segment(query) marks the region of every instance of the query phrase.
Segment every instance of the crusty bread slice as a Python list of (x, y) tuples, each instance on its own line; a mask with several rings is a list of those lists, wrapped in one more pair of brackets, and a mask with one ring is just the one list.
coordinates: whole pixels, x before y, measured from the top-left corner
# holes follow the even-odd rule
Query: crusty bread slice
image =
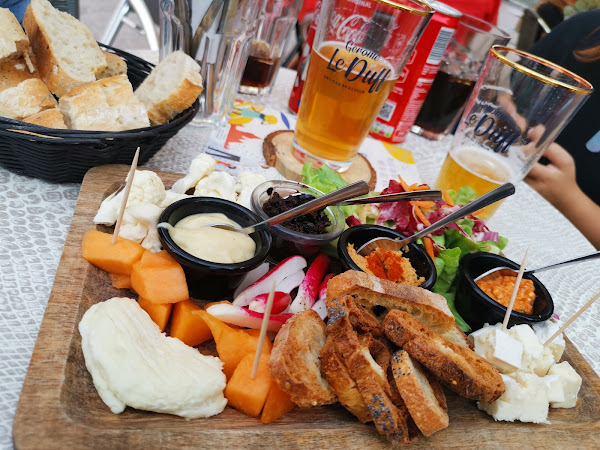
[(103, 79), (75, 88), (59, 99), (59, 107), (67, 125), (70, 129), (105, 131), (119, 131), (146, 127), (150, 126), (146, 110), (143, 104), (134, 96), (132, 87), (125, 75), (119, 76)]
[(11, 11), (5, 8), (0, 8), (0, 62), (3, 62), (21, 57), (29, 51), (30, 45), (29, 40), (18, 21)]
[(392, 354), (392, 370), (394, 381), (399, 393), (407, 407), (410, 414), (420, 431), (426, 436), (448, 427), (449, 421), (444, 393), (438, 382), (432, 377), (428, 378), (427, 374), (418, 362), (412, 359), (406, 351), (400, 350)]
[(30, 116), (23, 119), (23, 121), (34, 124), (49, 128), (60, 129), (68, 129), (61, 114), (58, 108), (51, 108)]
[(382, 324), (385, 335), (394, 343), (408, 352), (410, 356), (418, 361), (453, 391), (469, 399), (490, 403), (496, 400), (504, 392), (505, 388), (501, 377), (497, 370), (488, 362), (470, 349), (456, 344), (443, 337), (408, 313), (399, 310), (389, 311)]
[(32, 0), (26, 11), (23, 24), (28, 36), (34, 53), (35, 65), (49, 89), (59, 98), (72, 89), (76, 87), (96, 80), (96, 75), (100, 74), (106, 67), (106, 59), (89, 28), (70, 15), (57, 10), (46, 0)]
[(33, 115), (50, 108), (55, 108), (57, 105), (56, 101), (48, 89), (40, 79), (32, 78), (23, 81), (14, 87), (8, 88), (0, 92), (0, 116), (8, 117), (13, 119), (20, 120), (26, 117)]
[(389, 311), (397, 309), (408, 312), (447, 338), (460, 345), (470, 347), (469, 341), (457, 325), (444, 297), (419, 287), (396, 283), (381, 279), (360, 271), (347, 271), (329, 280), (327, 287), (327, 300), (347, 294), (352, 294), (356, 296), (363, 307), (372, 312), (381, 322)]
[(191, 57), (180, 51), (176, 51), (168, 56), (156, 66), (150, 74), (136, 90), (135, 94), (141, 102), (145, 104), (148, 111), (148, 115), (152, 124), (162, 124), (173, 118), (178, 114), (192, 105), (204, 89), (199, 65)]
[(18, 58), (0, 63), (0, 92), (8, 88), (16, 86), (25, 80), (33, 78), (40, 78), (39, 73), (36, 71), (32, 72), (28, 69), (26, 60), (23, 58)]
[(111, 52), (103, 51), (105, 57), (107, 62), (107, 66), (105, 70), (97, 76), (98, 79), (102, 79), (120, 75), (127, 75), (127, 64), (125, 60), (119, 56)]
[(293, 402), (302, 407), (310, 407), (330, 404), (336, 402), (336, 396), (321, 373), (320, 353), (325, 341), (325, 323), (314, 310), (305, 310), (295, 315), (286, 322), (279, 331), (275, 339), (269, 362), (270, 373), (281, 389), (289, 393)]

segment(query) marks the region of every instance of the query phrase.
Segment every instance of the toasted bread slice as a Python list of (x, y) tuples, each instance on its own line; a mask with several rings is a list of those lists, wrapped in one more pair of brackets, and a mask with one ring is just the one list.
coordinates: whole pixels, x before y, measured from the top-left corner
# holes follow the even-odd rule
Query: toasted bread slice
[(0, 116), (8, 117), (13, 119), (20, 120), (26, 117), (33, 115), (50, 108), (55, 108), (57, 105), (56, 101), (48, 89), (40, 79), (32, 78), (23, 81), (14, 87), (3, 90), (0, 94)]
[(452, 390), (460, 395), (470, 399), (490, 403), (496, 400), (505, 390), (504, 385), (499, 373), (493, 366), (470, 349), (456, 344), (443, 337), (408, 313), (399, 310), (389, 311), (382, 325), (386, 335), (392, 342), (401, 347), (413, 358), (417, 360)]
[(123, 75), (127, 75), (127, 64), (125, 60), (119, 56), (113, 53), (107, 51), (103, 51), (107, 63), (107, 67), (97, 76), (97, 79), (102, 79), (109, 78), (114, 76)]
[(31, 0), (24, 17), (23, 24), (29, 38), (34, 55), (35, 65), (51, 92), (60, 98), (69, 91), (74, 88), (96, 80), (96, 75), (100, 74), (106, 67), (106, 59), (89, 28), (75, 18), (68, 14), (57, 10), (46, 0)]
[(15, 87), (23, 81), (33, 78), (40, 78), (39, 73), (35, 69), (33, 73), (28, 69), (26, 60), (22, 58), (15, 59), (0, 63), (0, 92), (8, 88)]
[[(429, 378), (418, 362), (412, 359), (406, 351), (400, 350), (392, 355), (392, 370), (395, 384), (413, 420), (423, 435), (428, 436), (442, 429), (448, 427), (449, 421), (444, 393), (440, 385), (433, 377)], [(439, 403), (442, 398), (442, 404)]]
[(336, 396), (321, 373), (320, 353), (325, 341), (325, 323), (314, 310), (306, 310), (295, 315), (284, 324), (276, 336), (269, 363), (271, 375), (281, 389), (289, 393), (293, 402), (302, 407), (310, 407), (330, 404), (336, 402)]
[(30, 45), (29, 40), (16, 18), (10, 10), (6, 8), (0, 8), (0, 62), (3, 62), (18, 58), (29, 52)]
[(150, 125), (145, 107), (133, 94), (133, 88), (124, 74), (119, 76), (103, 79), (75, 88), (59, 99), (59, 108), (69, 128), (81, 130), (110, 131), (119, 131), (146, 127)]
[(361, 305), (371, 312), (381, 321), (385, 318), (386, 314), (391, 310), (399, 309), (408, 312), (448, 339), (462, 346), (471, 347), (466, 336), (457, 325), (444, 297), (421, 288), (380, 279), (376, 277), (360, 271), (347, 271), (329, 280), (327, 288), (327, 300), (350, 293), (356, 295)]
[(34, 124), (49, 128), (60, 129), (66, 129), (67, 127), (60, 112), (57, 108), (52, 108), (30, 116), (23, 119), (23, 121)]
[(162, 124), (173, 118), (178, 114), (192, 105), (203, 90), (203, 82), (200, 72), (200, 67), (191, 57), (180, 51), (176, 51), (168, 56), (157, 65), (150, 74), (136, 90), (135, 94), (142, 103), (146, 106), (150, 120), (154, 124)]

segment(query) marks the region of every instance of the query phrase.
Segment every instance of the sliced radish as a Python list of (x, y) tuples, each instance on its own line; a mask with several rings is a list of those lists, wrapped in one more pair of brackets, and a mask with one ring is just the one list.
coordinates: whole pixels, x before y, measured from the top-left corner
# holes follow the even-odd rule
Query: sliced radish
[(328, 315), (328, 312), (324, 298), (322, 298), (315, 302), (315, 303), (311, 309), (318, 313), (322, 320), (325, 320)]
[(316, 300), (320, 285), (326, 272), (329, 267), (330, 261), (329, 257), (325, 253), (320, 253), (315, 259), (309, 268), (300, 286), (296, 296), (289, 308), (289, 312), (295, 313), (312, 308)]
[(253, 283), (246, 289), (237, 295), (233, 301), (233, 305), (241, 307), (246, 306), (258, 295), (270, 292), (274, 282), (277, 291), (290, 293), (293, 288), (287, 291), (279, 286), (282, 281), (291, 275), (295, 275), (299, 271), (305, 268), (307, 264), (305, 259), (301, 256), (295, 255), (284, 260), (263, 276), (258, 280)]
[(331, 273), (325, 276), (319, 288), (319, 292), (318, 299), (320, 300), (324, 300), (326, 296), (327, 292), (327, 286), (328, 282), (331, 278), (335, 277), (335, 274)]
[[(280, 313), (286, 309), (290, 304), (292, 300), (289, 293), (283, 292), (274, 292), (274, 298), (271, 313), (276, 314)], [(268, 300), (269, 294), (266, 293), (256, 296), (250, 303), (247, 309), (257, 312), (264, 313)]]
[[(210, 306), (206, 310), (208, 313), (222, 321), (231, 324), (247, 328), (260, 329), (264, 318), (264, 314), (244, 308), (235, 306), (227, 303), (221, 303)], [(294, 314), (272, 314), (269, 319), (268, 331), (279, 331), (280, 327)]]
[(265, 262), (249, 272), (245, 275), (242, 281), (235, 291), (233, 297), (235, 298), (243, 291), (249, 286), (258, 280), (266, 274), (269, 270), (269, 263)]
[(301, 284), (303, 280), (305, 275), (303, 270), (300, 270), (286, 278), (276, 285), (276, 291), (291, 293), (292, 290), (296, 288)]

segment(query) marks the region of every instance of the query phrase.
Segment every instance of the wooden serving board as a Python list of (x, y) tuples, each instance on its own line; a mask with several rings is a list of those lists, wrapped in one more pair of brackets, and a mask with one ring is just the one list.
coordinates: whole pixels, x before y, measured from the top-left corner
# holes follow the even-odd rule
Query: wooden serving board
[[(229, 407), (222, 414), (206, 419), (187, 420), (174, 416), (127, 409), (120, 415), (113, 415), (97, 394), (84, 363), (77, 326), (83, 314), (91, 305), (115, 296), (126, 296), (128, 292), (112, 288), (107, 274), (82, 260), (80, 243), (85, 232), (94, 226), (92, 220), (102, 199), (115, 190), (125, 178), (128, 166), (113, 166), (94, 167), (85, 177), (47, 307), (17, 409), (13, 432), (16, 448), (183, 448), (187, 447), (244, 448), (389, 448), (389, 444), (376, 431), (374, 425), (363, 425), (339, 405), (301, 410), (297, 408), (272, 424), (265, 425)], [(584, 379), (576, 408), (551, 410), (549, 415), (550, 425), (496, 422), (491, 417), (477, 409), (474, 403), (447, 392), (450, 421), (450, 427), (427, 438), (422, 437), (412, 444), (413, 448), (449, 447), (506, 448), (556, 448), (563, 447), (596, 448), (600, 446), (600, 378), (568, 340), (565, 357)], [(158, 172), (167, 186), (181, 175)]]

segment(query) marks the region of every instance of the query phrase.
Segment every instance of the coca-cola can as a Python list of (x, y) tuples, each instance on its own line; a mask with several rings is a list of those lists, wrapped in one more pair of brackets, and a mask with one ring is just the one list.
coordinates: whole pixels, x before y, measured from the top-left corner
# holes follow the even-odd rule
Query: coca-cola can
[(318, 18), (321, 6), (321, 0), (317, 0), (313, 19), (307, 30), (307, 36), (306, 40), (302, 46), (302, 51), (299, 62), (296, 77), (288, 103), (288, 107), (293, 113), (297, 114), (299, 110), (299, 106), (302, 93), (307, 74), (310, 57), (314, 41), (316, 30), (318, 23)]
[(405, 67), (390, 94), (373, 123), (370, 135), (378, 139), (392, 143), (403, 143), (415, 120), (441, 65), (444, 53), (455, 31), (462, 13), (455, 9), (438, 1), (428, 2), (435, 12)]

